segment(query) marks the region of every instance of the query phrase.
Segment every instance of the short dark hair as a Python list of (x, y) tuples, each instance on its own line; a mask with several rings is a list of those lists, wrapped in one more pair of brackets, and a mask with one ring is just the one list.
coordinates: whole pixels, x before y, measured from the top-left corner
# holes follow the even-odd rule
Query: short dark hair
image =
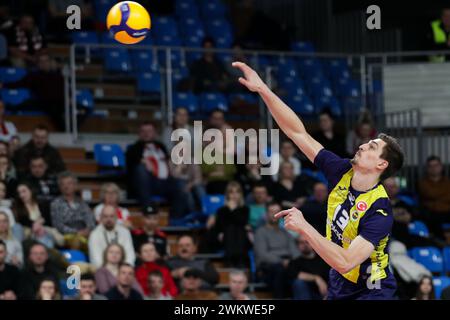
[(155, 276), (160, 278), (163, 279), (163, 275), (161, 271), (159, 270), (156, 270), (152, 271), (148, 274), (147, 279), (150, 279), (150, 277)]
[(268, 190), (267, 185), (265, 183), (261, 182), (255, 182), (252, 186), (252, 190), (256, 188), (266, 188), (264, 189)]
[(209, 116), (210, 118), (213, 114), (218, 112), (225, 116), (225, 112), (222, 110), (218, 108), (213, 109), (209, 114)]
[(30, 159), (30, 165), (31, 163), (31, 162), (39, 159), (45, 160), (44, 161), (46, 164), (47, 162), (44, 156), (42, 155), (41, 155), (36, 154), (32, 155)]
[(48, 132), (49, 130), (47, 126), (43, 124), (38, 124), (38, 125), (34, 127), (33, 131), (40, 130)]
[(197, 246), (197, 240), (193, 235), (185, 233), (186, 234), (180, 234), (182, 235), (178, 236), (177, 240), (177, 244), (181, 239), (182, 238), (187, 237), (191, 238), (195, 246), (196, 244)]
[(134, 270), (134, 267), (130, 264), (126, 262), (123, 262), (119, 264), (118, 270), (119, 270), (124, 267), (128, 267)]
[(442, 162), (440, 157), (436, 155), (430, 155), (426, 160), (426, 164), (430, 164), (428, 163), (432, 161), (437, 161), (441, 163)]
[(141, 123), (139, 127), (147, 126), (149, 125), (154, 127), (155, 129), (156, 127), (156, 126), (154, 122), (150, 121), (145, 121)]
[(382, 133), (378, 135), (378, 138), (385, 142), (386, 144), (383, 149), (382, 153), (380, 157), (388, 162), (388, 166), (383, 172), (380, 177), (381, 182), (382, 181), (392, 176), (400, 170), (403, 165), (404, 161), (404, 154), (402, 149), (397, 140), (391, 136), (386, 134)]
[(211, 43), (213, 46), (214, 48), (216, 44), (214, 38), (210, 37), (206, 36), (208, 37), (204, 37), (202, 41), (202, 47), (204, 47), (206, 43)]
[(95, 278), (93, 274), (89, 272), (87, 273), (83, 273), (80, 277), (80, 281), (91, 281), (95, 282)]
[(329, 116), (333, 121), (335, 118), (332, 112), (330, 107), (324, 107), (319, 113), (319, 117), (323, 115), (326, 115)]

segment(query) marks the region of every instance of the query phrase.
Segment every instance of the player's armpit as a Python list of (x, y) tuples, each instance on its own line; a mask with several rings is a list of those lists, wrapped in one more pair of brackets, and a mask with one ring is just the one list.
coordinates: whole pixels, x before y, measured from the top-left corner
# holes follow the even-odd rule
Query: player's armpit
[(346, 265), (341, 266), (340, 270), (337, 270), (339, 273), (344, 274), (350, 271), (362, 263), (369, 258), (375, 248), (373, 244), (369, 241), (365, 239), (361, 236), (357, 236), (351, 243), (347, 250), (345, 250), (345, 257)]
[(291, 136), (292, 141), (295, 143), (308, 159), (314, 164), (314, 160), (321, 149), (325, 148), (309, 134), (306, 132), (302, 132), (304, 133), (296, 133)]

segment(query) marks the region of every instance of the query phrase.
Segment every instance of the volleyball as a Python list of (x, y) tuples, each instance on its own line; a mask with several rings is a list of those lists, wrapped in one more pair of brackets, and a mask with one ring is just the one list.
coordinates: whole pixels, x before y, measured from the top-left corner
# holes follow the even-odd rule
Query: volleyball
[(134, 44), (143, 40), (149, 31), (151, 26), (151, 21), (150, 16), (146, 9), (139, 3), (132, 1), (123, 1), (114, 5), (109, 11), (107, 17), (107, 27), (114, 36), (114, 39), (123, 44)]

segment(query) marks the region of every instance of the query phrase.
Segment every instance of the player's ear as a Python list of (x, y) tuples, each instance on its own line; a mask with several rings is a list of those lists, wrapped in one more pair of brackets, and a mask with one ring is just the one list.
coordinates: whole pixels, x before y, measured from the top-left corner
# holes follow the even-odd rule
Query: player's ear
[(388, 161), (384, 159), (380, 159), (380, 160), (377, 165), (377, 168), (380, 170), (384, 170), (389, 166), (389, 162)]

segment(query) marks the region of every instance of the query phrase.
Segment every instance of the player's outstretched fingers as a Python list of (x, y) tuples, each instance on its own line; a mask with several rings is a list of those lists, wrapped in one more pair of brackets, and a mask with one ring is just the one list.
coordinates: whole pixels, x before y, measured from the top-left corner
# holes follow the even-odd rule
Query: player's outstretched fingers
[(274, 215), (274, 219), (275, 217), (276, 219), (284, 217), (288, 215), (291, 211), (291, 209), (289, 209), (281, 211)]

